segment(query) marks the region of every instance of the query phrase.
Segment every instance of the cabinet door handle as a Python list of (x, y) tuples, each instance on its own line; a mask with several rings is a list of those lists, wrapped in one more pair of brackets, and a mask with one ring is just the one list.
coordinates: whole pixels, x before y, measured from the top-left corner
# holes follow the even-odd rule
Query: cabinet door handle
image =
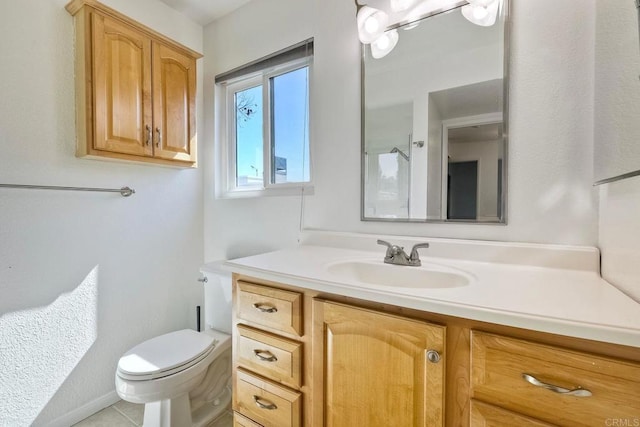
[(271, 305), (262, 303), (256, 303), (252, 305), (254, 306), (254, 308), (264, 313), (275, 313), (277, 312), (277, 308)]
[(155, 130), (158, 136), (158, 137), (156, 141), (156, 147), (159, 147), (162, 142), (162, 135), (161, 131), (159, 127), (156, 127)]
[(441, 358), (439, 353), (435, 350), (428, 350), (426, 354), (428, 360), (432, 363), (437, 363), (439, 362)]
[(269, 362), (273, 362), (277, 361), (277, 357), (267, 350), (253, 349), (254, 353), (257, 358), (263, 361)]
[(152, 130), (150, 126), (148, 125), (145, 126), (146, 134), (145, 144), (148, 146), (150, 145), (150, 142), (152, 138)]
[(578, 387), (574, 389), (568, 389), (551, 384), (545, 383), (539, 380), (533, 376), (526, 373), (522, 373), (522, 378), (529, 383), (535, 386), (544, 388), (556, 393), (573, 396), (582, 397), (588, 397), (593, 395), (589, 390)]
[(257, 406), (263, 409), (272, 410), (273, 410), (277, 409), (277, 405), (272, 402), (268, 400), (264, 399), (257, 395), (253, 396), (255, 402)]

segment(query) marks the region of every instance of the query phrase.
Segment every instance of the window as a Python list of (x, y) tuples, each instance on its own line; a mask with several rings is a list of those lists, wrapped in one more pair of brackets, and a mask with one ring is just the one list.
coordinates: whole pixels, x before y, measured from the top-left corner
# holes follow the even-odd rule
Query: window
[(221, 162), (222, 175), (218, 193), (229, 197), (270, 193), (279, 194), (311, 184), (309, 144), (309, 84), (314, 42), (309, 40), (298, 45), (216, 77), (216, 83), (220, 93), (219, 104), (223, 105), (220, 134), (222, 151)]

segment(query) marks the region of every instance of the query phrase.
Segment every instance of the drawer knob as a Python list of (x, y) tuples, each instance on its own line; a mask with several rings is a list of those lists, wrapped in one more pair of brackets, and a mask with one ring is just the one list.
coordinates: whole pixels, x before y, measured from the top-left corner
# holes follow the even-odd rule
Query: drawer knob
[(274, 313), (278, 311), (277, 308), (271, 305), (266, 304), (262, 303), (257, 303), (253, 304), (254, 308), (264, 313)]
[(253, 349), (254, 353), (257, 358), (263, 361), (269, 362), (273, 362), (277, 361), (277, 357), (267, 350)]
[(257, 395), (253, 396), (255, 402), (257, 406), (263, 409), (272, 410), (276, 410), (278, 406), (268, 400), (264, 399)]
[(553, 392), (561, 394), (566, 395), (581, 397), (588, 397), (593, 395), (589, 390), (578, 387), (574, 389), (568, 389), (551, 384), (545, 383), (539, 380), (533, 376), (526, 373), (522, 373), (522, 378), (529, 383), (535, 386), (547, 389)]

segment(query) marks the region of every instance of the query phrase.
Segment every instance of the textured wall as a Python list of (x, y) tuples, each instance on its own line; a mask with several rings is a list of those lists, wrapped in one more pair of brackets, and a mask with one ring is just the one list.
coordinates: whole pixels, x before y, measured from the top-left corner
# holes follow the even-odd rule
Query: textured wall
[[(205, 54), (216, 61), (205, 61), (205, 92), (206, 140), (215, 137), (212, 79), (214, 75), (313, 35), (315, 39), (314, 75), (311, 93), (312, 159), (315, 194), (304, 199), (304, 226), (316, 229), (424, 236), (595, 245), (597, 237), (597, 193), (592, 187), (594, 16), (594, 0), (513, 0), (513, 33), (511, 39), (511, 80), (508, 182), (508, 226), (414, 224), (394, 224), (360, 221), (360, 57), (355, 25), (355, 7), (353, 2), (338, 0), (266, 0), (249, 4), (205, 28)], [(213, 151), (206, 155), (208, 177), (205, 177), (205, 256), (207, 260), (245, 255), (295, 244), (297, 238), (301, 203), (300, 196), (243, 200), (214, 200), (213, 195)], [(229, 219), (223, 226), (216, 222), (220, 217)]]
[[(43, 425), (113, 392), (115, 367), (118, 359), (130, 346), (159, 333), (193, 325), (201, 290), (195, 280), (202, 261), (202, 170), (183, 170), (80, 159), (74, 157), (75, 144), (73, 20), (64, 8), (66, 0), (0, 2), (0, 145), (0, 182), (98, 187), (132, 186), (138, 193), (127, 199), (115, 194), (57, 192), (0, 189), (0, 426)], [(202, 50), (202, 29), (155, 0), (110, 0), (105, 3), (198, 50)]]

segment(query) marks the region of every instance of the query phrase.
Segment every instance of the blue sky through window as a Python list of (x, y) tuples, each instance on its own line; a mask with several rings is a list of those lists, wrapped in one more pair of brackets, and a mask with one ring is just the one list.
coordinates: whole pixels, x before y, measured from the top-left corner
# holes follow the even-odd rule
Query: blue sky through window
[(239, 91), (235, 95), (236, 125), (236, 185), (240, 187), (255, 184), (255, 182), (247, 182), (247, 177), (262, 179), (263, 165), (263, 129), (262, 125), (263, 121), (262, 106), (262, 85)]
[[(272, 136), (272, 153), (277, 157), (286, 159), (287, 170), (286, 175), (286, 182), (309, 182), (309, 168), (308, 98), (308, 67), (305, 67), (274, 77), (272, 81), (273, 101)], [(276, 160), (272, 158), (272, 165)]]
[[(272, 105), (271, 132), (272, 154), (271, 165), (275, 168), (275, 157), (280, 158), (279, 165), (285, 164), (281, 159), (286, 159), (286, 175), (280, 174), (277, 180), (270, 178), (272, 183), (291, 182), (310, 182), (309, 162), (308, 101), (308, 67), (303, 67), (271, 78)], [(263, 174), (263, 112), (262, 103), (263, 89), (260, 85), (235, 92), (236, 132), (236, 183), (237, 187), (261, 185)]]

